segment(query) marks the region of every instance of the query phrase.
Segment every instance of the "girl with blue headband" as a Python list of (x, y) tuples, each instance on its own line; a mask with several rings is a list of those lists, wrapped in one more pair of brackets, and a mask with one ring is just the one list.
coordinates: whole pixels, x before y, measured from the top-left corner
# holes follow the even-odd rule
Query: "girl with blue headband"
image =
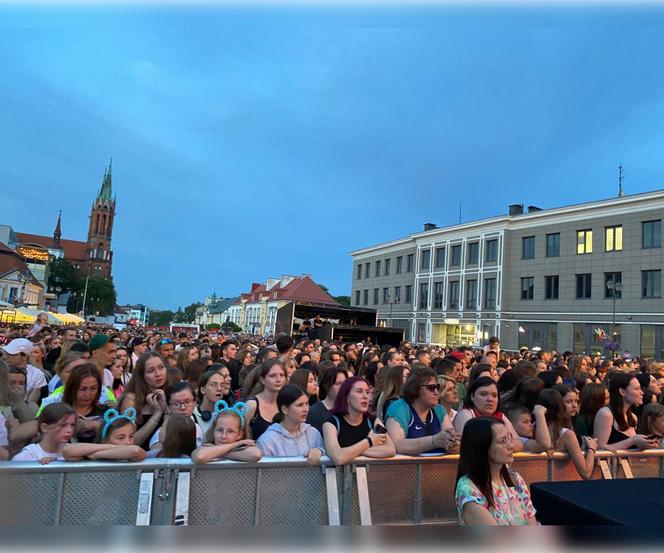
[(224, 400), (218, 400), (214, 406), (215, 417), (205, 437), (206, 444), (196, 449), (190, 456), (195, 463), (203, 464), (215, 460), (227, 459), (236, 461), (255, 462), (259, 461), (261, 457), (261, 452), (255, 445), (255, 441), (246, 438), (245, 416), (247, 408), (246, 404), (242, 402), (235, 403), (231, 408)]
[(121, 413), (112, 408), (106, 411), (97, 439), (97, 443), (79, 443), (66, 445), (63, 452), (64, 460), (77, 461), (86, 459), (95, 460), (115, 460), (142, 461), (146, 456), (144, 449), (134, 443), (136, 413), (135, 409), (130, 408)]

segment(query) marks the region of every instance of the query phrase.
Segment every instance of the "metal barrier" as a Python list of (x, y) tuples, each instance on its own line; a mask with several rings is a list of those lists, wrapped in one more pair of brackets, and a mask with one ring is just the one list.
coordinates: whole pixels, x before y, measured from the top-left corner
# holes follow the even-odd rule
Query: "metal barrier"
[[(139, 463), (117, 462), (56, 462), (49, 464), (1, 462), (0, 470), (0, 525), (207, 525), (251, 526), (262, 525), (356, 525), (457, 524), (457, 516), (454, 496), (458, 455), (409, 457), (403, 456), (381, 460), (359, 458), (352, 464), (336, 468), (327, 457), (316, 468), (290, 458), (266, 458), (257, 463), (225, 461), (196, 466), (188, 459), (155, 459)], [(598, 452), (594, 478), (645, 477), (664, 477), (664, 450), (643, 451)], [(581, 479), (567, 454), (556, 453), (552, 455), (515, 454), (513, 466), (527, 482)]]

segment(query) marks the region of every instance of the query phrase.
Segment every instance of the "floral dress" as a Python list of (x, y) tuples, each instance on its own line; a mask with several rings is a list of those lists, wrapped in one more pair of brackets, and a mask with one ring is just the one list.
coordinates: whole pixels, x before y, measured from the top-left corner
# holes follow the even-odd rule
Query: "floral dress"
[(493, 482), (492, 486), (495, 506), (489, 508), (487, 499), (472, 481), (466, 476), (462, 476), (457, 483), (455, 496), (459, 520), (463, 524), (463, 506), (470, 502), (474, 502), (488, 509), (496, 521), (498, 525), (526, 525), (530, 519), (534, 517), (536, 512), (531, 501), (527, 484), (519, 474), (511, 470), (510, 474), (516, 487), (507, 486), (503, 481), (501, 486)]

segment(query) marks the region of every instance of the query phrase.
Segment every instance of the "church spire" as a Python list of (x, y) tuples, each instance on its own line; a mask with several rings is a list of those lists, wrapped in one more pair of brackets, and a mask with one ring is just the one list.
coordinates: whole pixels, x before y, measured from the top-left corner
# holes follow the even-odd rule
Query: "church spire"
[(56, 226), (53, 235), (53, 242), (52, 246), (59, 248), (61, 247), (60, 241), (61, 239), (61, 215), (62, 211), (60, 210)]
[(109, 164), (109, 165), (105, 171), (103, 182), (99, 193), (97, 199), (102, 200), (112, 201), (112, 157)]

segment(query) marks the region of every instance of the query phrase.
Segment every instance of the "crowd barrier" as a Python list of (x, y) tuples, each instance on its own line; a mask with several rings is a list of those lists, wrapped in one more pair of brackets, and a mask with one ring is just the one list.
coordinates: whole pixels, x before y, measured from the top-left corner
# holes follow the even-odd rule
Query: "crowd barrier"
[[(454, 494), (458, 455), (410, 457), (403, 456), (382, 460), (359, 458), (351, 464), (336, 468), (325, 456), (320, 466), (313, 467), (291, 458), (268, 458), (254, 464), (224, 461), (197, 466), (187, 459), (155, 459), (139, 463), (121, 462), (56, 462), (43, 466), (36, 463), (0, 462), (0, 525), (50, 526), (55, 525), (195, 525), (264, 526), (457, 524)], [(664, 450), (598, 452), (594, 478), (664, 477)], [(567, 454), (556, 453), (552, 455), (516, 454), (513, 466), (527, 482), (573, 480), (580, 478)]]

